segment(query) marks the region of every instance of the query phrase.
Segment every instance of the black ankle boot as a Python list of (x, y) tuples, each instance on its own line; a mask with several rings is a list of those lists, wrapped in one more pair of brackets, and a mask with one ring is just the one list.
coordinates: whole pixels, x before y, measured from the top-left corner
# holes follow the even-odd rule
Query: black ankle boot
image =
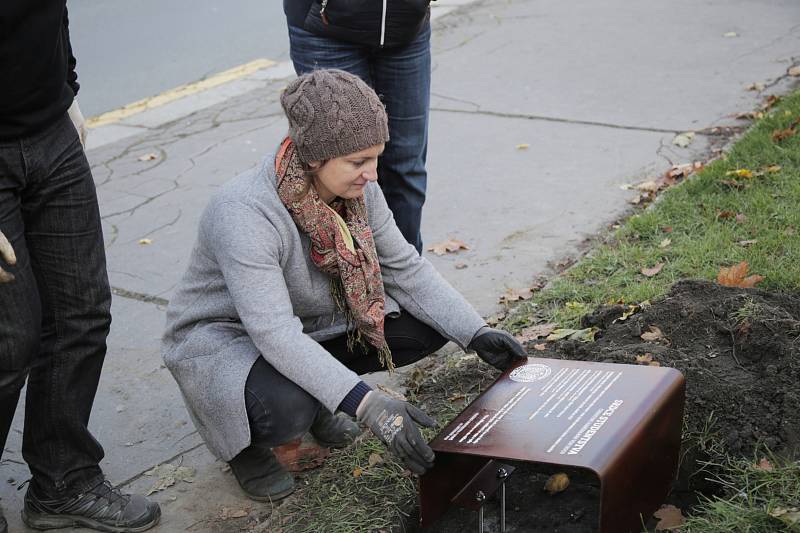
[(242, 489), (249, 498), (258, 501), (277, 501), (290, 495), (295, 489), (294, 478), (280, 463), (270, 448), (252, 445), (245, 449), (229, 462), (232, 471)]
[(67, 498), (49, 499), (37, 495), (33, 486), (29, 486), (26, 493), (22, 515), (23, 522), (29, 527), (40, 530), (73, 527), (83, 527), (111, 533), (133, 533), (146, 531), (158, 523), (161, 513), (158, 504), (149, 500), (143, 496), (122, 494), (119, 489), (112, 487), (108, 481), (104, 481), (89, 490)]
[(333, 448), (341, 448), (345, 447), (354, 441), (361, 433), (360, 426), (348, 418), (341, 416), (334, 415), (324, 407), (320, 407), (315, 419), (310, 429), (311, 434), (320, 445)]

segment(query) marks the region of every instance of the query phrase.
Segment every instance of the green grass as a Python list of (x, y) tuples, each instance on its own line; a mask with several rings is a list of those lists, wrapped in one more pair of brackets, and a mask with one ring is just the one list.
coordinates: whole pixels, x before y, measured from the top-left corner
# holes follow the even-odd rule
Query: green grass
[(772, 470), (764, 470), (757, 467), (758, 459), (750, 461), (732, 461), (722, 465), (715, 465), (712, 470), (725, 472), (716, 480), (725, 487), (727, 496), (705, 500), (700, 504), (681, 530), (685, 533), (717, 533), (723, 531), (750, 533), (772, 533), (800, 531), (800, 520), (785, 517), (783, 521), (774, 515), (780, 515), (780, 509), (788, 509), (800, 507), (800, 462), (783, 462), (771, 457)]
[[(299, 489), (297, 494), (275, 510), (270, 518), (270, 531), (300, 533), (350, 533), (356, 531), (388, 531), (403, 520), (416, 498), (416, 484), (413, 477), (407, 473), (404, 467), (393, 458), (376, 438), (364, 434), (352, 445), (345, 449), (333, 451), (323, 466), (298, 478)], [(370, 454), (379, 454), (384, 460), (369, 467)]]
[[(766, 289), (795, 291), (800, 289), (800, 141), (800, 133), (776, 144), (771, 138), (772, 132), (789, 126), (800, 114), (800, 92), (788, 97), (738, 141), (724, 158), (715, 161), (687, 181), (664, 192), (654, 204), (633, 216), (604, 244), (598, 247), (574, 267), (552, 282), (548, 288), (512, 312), (505, 325), (513, 330), (529, 324), (533, 318), (544, 317), (567, 326), (575, 325), (585, 310), (612, 301), (636, 303), (663, 295), (673, 283), (682, 278), (716, 279), (720, 267), (747, 261), (751, 271), (766, 278), (757, 286)], [(640, 273), (640, 269), (652, 267), (658, 263), (665, 264), (660, 273), (649, 278)], [(758, 174), (749, 179), (726, 175), (738, 169), (746, 169)], [(739, 190), (722, 182), (733, 179), (747, 187)], [(776, 172), (766, 171), (772, 164), (782, 167)], [(743, 215), (745, 219), (738, 221), (727, 213)], [(758, 241), (746, 246), (741, 241)], [(662, 246), (666, 238), (671, 242), (666, 246)]]

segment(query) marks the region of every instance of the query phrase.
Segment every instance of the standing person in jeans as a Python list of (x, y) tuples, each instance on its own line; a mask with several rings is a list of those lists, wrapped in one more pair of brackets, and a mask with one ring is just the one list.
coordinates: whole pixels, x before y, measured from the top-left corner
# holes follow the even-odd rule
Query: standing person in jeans
[[(158, 505), (141, 496), (125, 495), (108, 483), (98, 464), (105, 454), (87, 427), (106, 351), (111, 301), (100, 219), (94, 183), (78, 131), (86, 131), (74, 96), (79, 88), (70, 44), (66, 0), (1, 0), (0, 5), (0, 193), (0, 452), (6, 442), (21, 390), (28, 377), (22, 452), (33, 476), (25, 496), (22, 519), (30, 528), (47, 529), (78, 526), (113, 532), (145, 531), (157, 523), (161, 514)], [(0, 533), (8, 531), (0, 510)]]
[(397, 224), (405, 239), (422, 253), (422, 240), (420, 230), (422, 210), (425, 199), (427, 178), (426, 163), (431, 75), (429, 0), (368, 1), (357, 0), (284, 0), (283, 7), (287, 18), (291, 58), (298, 75), (320, 68), (342, 69), (358, 76), (372, 87), (385, 105), (389, 118), (390, 141), (386, 146), (378, 167), (379, 183)]

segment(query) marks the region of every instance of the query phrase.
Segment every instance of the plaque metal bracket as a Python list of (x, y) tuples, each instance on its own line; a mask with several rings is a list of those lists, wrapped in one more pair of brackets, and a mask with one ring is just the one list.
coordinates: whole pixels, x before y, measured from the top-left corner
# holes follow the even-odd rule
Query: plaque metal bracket
[(484, 507), (486, 500), (495, 494), (499, 488), (500, 512), (500, 533), (505, 533), (506, 529), (505, 513), (506, 515), (505, 483), (516, 467), (491, 459), (476, 473), (452, 499), (452, 503), (473, 511), (478, 511), (478, 533), (484, 533)]

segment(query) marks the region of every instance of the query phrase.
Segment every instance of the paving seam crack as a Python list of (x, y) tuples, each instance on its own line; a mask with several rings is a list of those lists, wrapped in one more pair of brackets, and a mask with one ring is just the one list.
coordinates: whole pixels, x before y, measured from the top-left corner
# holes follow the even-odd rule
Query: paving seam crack
[(150, 295), (112, 286), (111, 290), (114, 295), (147, 303), (152, 303), (156, 305), (160, 305), (165, 306), (169, 304), (169, 300), (156, 296)]
[(144, 476), (146, 472), (157, 466), (168, 463), (170, 463), (176, 459), (206, 445), (202, 442), (188, 449), (182, 451), (169, 458), (165, 459), (139, 473), (123, 481), (116, 484), (116, 488), (121, 488), (130, 484)]
[(479, 110), (472, 111), (468, 110), (451, 109), (431, 107), (431, 111), (450, 113), (471, 114), (515, 119), (532, 120), (570, 124), (583, 125), (634, 131), (643, 131), (647, 132), (677, 134), (681, 133), (686, 130), (667, 129), (639, 126), (632, 126), (594, 121), (571, 119), (516, 113), (508, 113), (495, 111)]

